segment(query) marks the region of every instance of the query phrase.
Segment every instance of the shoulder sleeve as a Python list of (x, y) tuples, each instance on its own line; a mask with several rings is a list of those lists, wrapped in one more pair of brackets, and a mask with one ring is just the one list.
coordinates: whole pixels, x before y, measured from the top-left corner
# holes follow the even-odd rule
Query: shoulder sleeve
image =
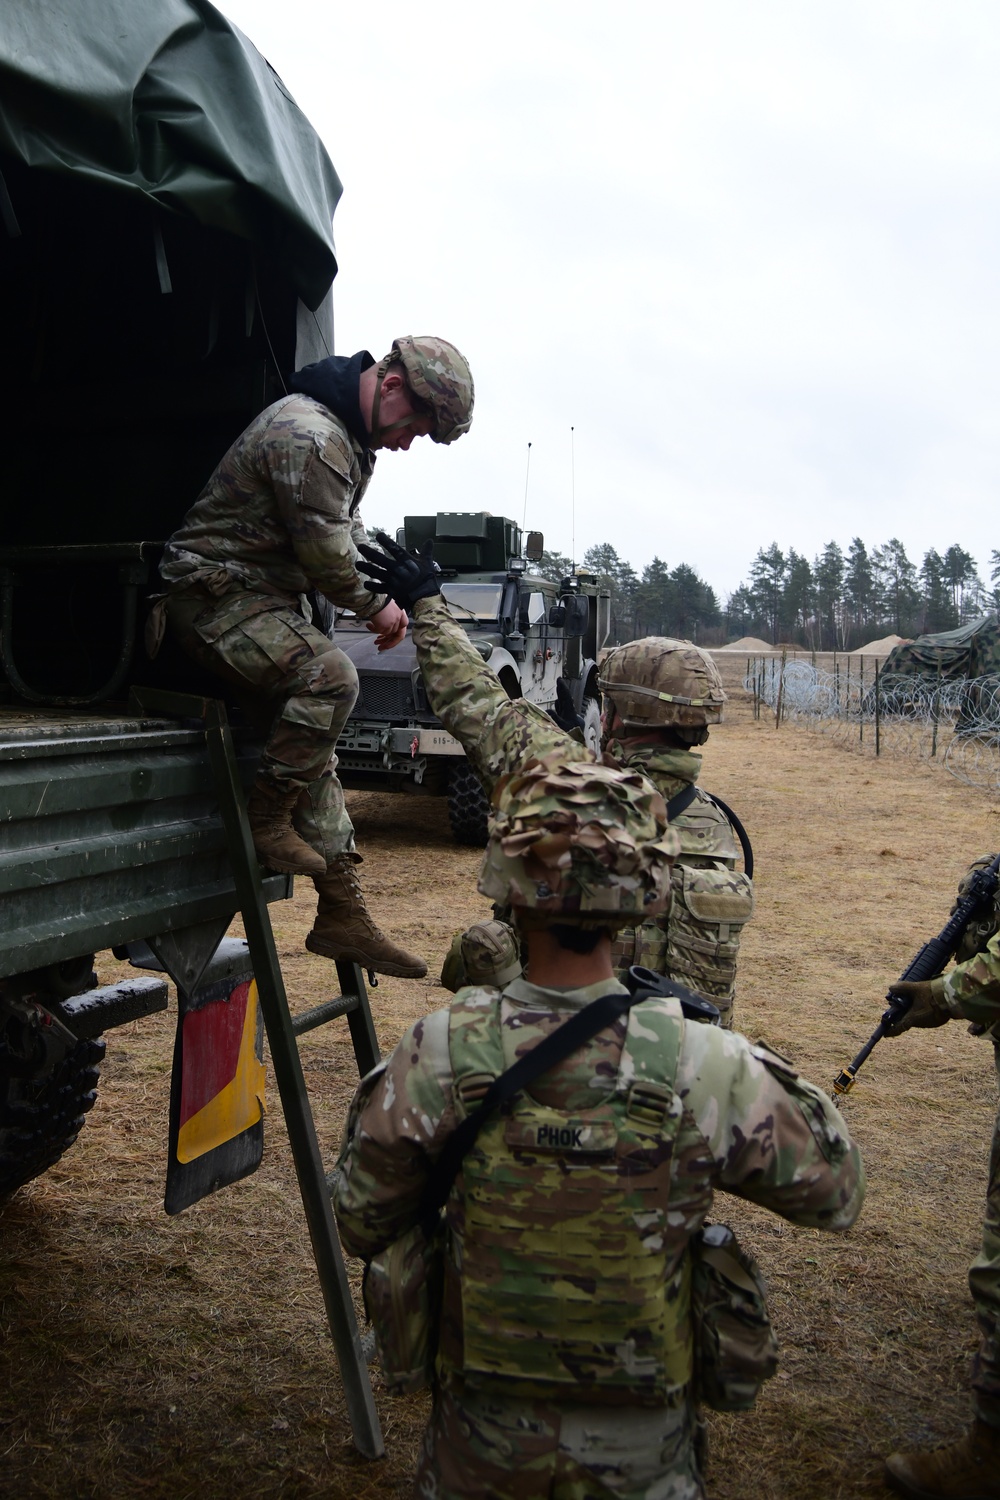
[(406, 1033), (388, 1060), (362, 1079), (351, 1106), (339, 1160), (333, 1202), (342, 1240), (349, 1252), (369, 1259), (417, 1222), (429, 1169), (456, 1125), (448, 1044), (448, 1011), (446, 1007), (422, 1019)]
[(944, 981), (944, 996), (949, 1008), (955, 1015), (990, 1026), (1000, 1020), (1000, 930), (990, 938), (985, 949), (966, 962), (957, 965), (946, 974)]
[(351, 535), (351, 508), (362, 479), (348, 433), (319, 403), (303, 397), (287, 399), (274, 414), (261, 438), (261, 454), (280, 517), (297, 560), (312, 586), (327, 596), (335, 605), (353, 610), (360, 618), (370, 618), (386, 601), (369, 593), (356, 569), (357, 550)]
[(824, 1092), (800, 1076), (793, 1065), (762, 1044), (752, 1044), (739, 1034), (705, 1026), (688, 1026), (678, 1072), (678, 1091), (710, 1148), (717, 1169), (716, 1185), (756, 1202), (794, 1222), (829, 1229), (845, 1229), (855, 1221), (863, 1202), (866, 1182), (861, 1158), (842, 1116)]
[(412, 624), (413, 637), (429, 704), (445, 726), (461, 743), (488, 792), (502, 774), (513, 769), (528, 758), (559, 750), (568, 761), (593, 760), (590, 750), (558, 727), (546, 712), (528, 701), (509, 699), (503, 685), (450, 614), (444, 600), (438, 596), (416, 602)]

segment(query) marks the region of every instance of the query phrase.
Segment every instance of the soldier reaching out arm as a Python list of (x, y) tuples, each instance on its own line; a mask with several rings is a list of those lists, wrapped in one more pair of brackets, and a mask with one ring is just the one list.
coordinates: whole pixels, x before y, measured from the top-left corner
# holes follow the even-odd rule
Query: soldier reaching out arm
[(834, 1105), (780, 1057), (734, 1033), (685, 1021), (678, 1000), (657, 997), (633, 1004), (612, 971), (611, 939), (622, 927), (665, 911), (678, 840), (667, 826), (663, 798), (638, 772), (599, 764), (537, 709), (511, 701), (438, 598), (430, 561), (393, 551), (394, 562), (372, 564), (388, 593), (410, 612), (429, 697), (493, 788), (494, 811), (478, 889), (510, 908), (527, 950), (527, 971), (503, 987), (466, 986), (449, 1008), (421, 1019), (359, 1088), (351, 1113), (334, 1200), (343, 1241), (351, 1252), (370, 1259), (422, 1220), (425, 1193), (446, 1143), (495, 1078), (601, 996), (618, 1000), (617, 1016), (483, 1125), (448, 1196), (434, 1407), (419, 1462), (416, 1492), (427, 1500), (475, 1495), (536, 1500), (555, 1494), (696, 1500), (704, 1495), (695, 1449), (690, 1249), (721, 1186), (800, 1223), (841, 1230), (853, 1223), (865, 1194), (861, 1160)]

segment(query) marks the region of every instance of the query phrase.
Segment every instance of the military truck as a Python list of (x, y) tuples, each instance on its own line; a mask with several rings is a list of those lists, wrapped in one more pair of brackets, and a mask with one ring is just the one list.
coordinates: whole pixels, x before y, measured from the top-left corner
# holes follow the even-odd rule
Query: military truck
[[(542, 533), (523, 533), (512, 520), (482, 512), (406, 517), (395, 539), (408, 549), (419, 548), (430, 538), (442, 575), (442, 596), (512, 700), (520, 696), (548, 710), (555, 704), (558, 679), (568, 685), (588, 743), (596, 750), (601, 739), (597, 660), (610, 628), (610, 594), (601, 591), (592, 575), (581, 572), (555, 583), (530, 569), (543, 555)], [(350, 615), (342, 612), (336, 620), (336, 643), (352, 658), (359, 675), (359, 696), (338, 746), (339, 776), (346, 787), (447, 796), (451, 830), (458, 844), (485, 845), (489, 802), (459, 742), (447, 733), (429, 708), (411, 637), (390, 652), (378, 653), (371, 633)]]
[[(176, 527), (219, 456), (259, 410), (283, 393), (282, 372), (331, 352), (333, 335), (330, 289), (337, 268), (330, 227), (341, 185), (319, 139), (262, 56), (212, 8), (193, 3), (111, 5), (105, 0), (18, 0), (5, 8), (0, 41), (0, 321), (4, 329), (0, 387), (7, 422), (0, 545), (0, 873), (0, 1196), (44, 1170), (73, 1142), (94, 1099), (105, 1030), (166, 1006), (165, 970), (190, 997), (202, 992), (223, 933), (239, 904), (204, 723), (144, 708), (138, 689), (219, 695), (219, 684), (168, 652), (152, 667), (141, 636), (162, 542)], [(93, 955), (112, 948), (141, 967), (130, 982), (101, 985)], [(239, 772), (253, 775), (254, 733), (240, 735)], [(290, 894), (291, 880), (277, 876), (264, 885), (269, 900)], [(211, 982), (239, 988), (227, 958)], [(223, 1180), (209, 1170), (204, 1191)]]

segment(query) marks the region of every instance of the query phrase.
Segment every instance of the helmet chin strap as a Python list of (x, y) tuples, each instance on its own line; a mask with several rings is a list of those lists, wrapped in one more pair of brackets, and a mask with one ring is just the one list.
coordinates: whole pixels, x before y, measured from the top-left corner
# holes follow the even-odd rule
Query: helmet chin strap
[(381, 447), (386, 436), (396, 431), (410, 426), (416, 419), (416, 414), (412, 413), (384, 427), (379, 424), (379, 419), (383, 379), (392, 365), (400, 361), (384, 358), (376, 368), (376, 383), (373, 397), (371, 417), (370, 445), (373, 450)]

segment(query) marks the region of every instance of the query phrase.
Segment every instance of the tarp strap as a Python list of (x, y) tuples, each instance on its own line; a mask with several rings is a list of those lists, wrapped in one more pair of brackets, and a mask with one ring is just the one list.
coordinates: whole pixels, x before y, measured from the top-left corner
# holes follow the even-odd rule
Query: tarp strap
[(9, 238), (14, 239), (21, 237), (22, 232), (15, 213), (2, 173), (0, 173), (0, 215)]

